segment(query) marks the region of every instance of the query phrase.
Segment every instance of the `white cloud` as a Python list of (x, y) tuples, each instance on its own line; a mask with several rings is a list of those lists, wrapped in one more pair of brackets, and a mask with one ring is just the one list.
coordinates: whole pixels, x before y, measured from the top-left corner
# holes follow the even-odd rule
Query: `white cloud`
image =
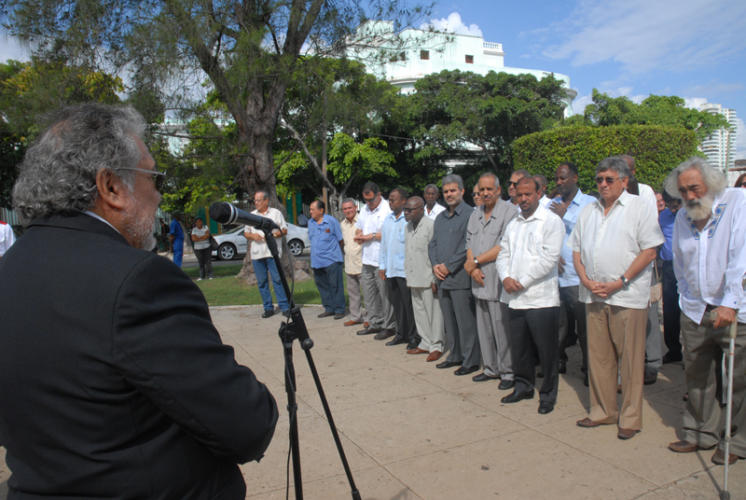
[(685, 103), (685, 107), (695, 109), (699, 109), (703, 106), (708, 103), (708, 99), (703, 97), (685, 97), (684, 99)]
[(746, 26), (746, 3), (741, 0), (630, 0), (626, 2), (614, 2), (607, 0), (581, 0), (569, 17), (552, 25), (546, 36), (564, 41), (554, 44), (544, 51), (545, 56), (556, 59), (569, 59), (575, 67), (607, 62), (621, 63), (623, 72), (637, 74), (657, 69), (690, 69), (726, 60), (745, 49), (742, 39)]
[(482, 31), (476, 24), (472, 24), (468, 25), (464, 24), (459, 13), (457, 12), (452, 12), (447, 18), (433, 19), (428, 23), (423, 24), (420, 28), (424, 28), (431, 26), (436, 30), (450, 33), (470, 35), (479, 36), (483, 36)]

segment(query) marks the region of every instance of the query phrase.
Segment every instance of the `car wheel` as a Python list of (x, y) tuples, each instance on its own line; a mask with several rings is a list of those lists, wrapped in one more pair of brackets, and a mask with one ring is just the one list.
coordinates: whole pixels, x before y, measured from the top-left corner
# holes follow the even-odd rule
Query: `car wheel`
[(236, 248), (233, 244), (229, 243), (224, 243), (219, 246), (218, 251), (218, 256), (220, 260), (231, 260), (235, 258), (236, 254)]
[(294, 239), (288, 242), (288, 247), (292, 255), (297, 256), (301, 255), (304, 249), (304, 245), (302, 241), (298, 239)]

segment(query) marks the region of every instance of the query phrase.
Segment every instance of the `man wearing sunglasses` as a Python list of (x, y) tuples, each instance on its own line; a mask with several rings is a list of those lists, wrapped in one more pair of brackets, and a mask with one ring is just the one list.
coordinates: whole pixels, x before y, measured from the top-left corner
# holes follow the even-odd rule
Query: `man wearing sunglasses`
[(260, 459), (273, 434), (278, 414), (274, 398), (249, 369), (236, 363), (233, 348), (223, 344), (213, 324), (204, 297), (191, 279), (169, 260), (152, 253), (154, 216), (161, 198), (154, 181), (162, 177), (143, 141), (144, 119), (131, 108), (89, 104), (66, 109), (26, 152), (14, 190), (14, 204), (26, 229), (23, 236), (0, 261), (0, 315), (4, 320), (0, 344), (0, 435), (12, 474), (8, 482), (11, 498), (216, 498), (245, 498), (245, 484), (237, 464)]
[[(574, 266), (581, 284), (580, 298), (586, 304), (588, 363), (590, 390), (590, 415), (577, 422), (577, 426), (589, 428), (605, 424), (618, 424), (618, 439), (629, 439), (641, 430), (647, 308), (650, 297), (651, 263), (656, 254), (656, 247), (663, 243), (664, 239), (655, 217), (651, 217), (647, 205), (625, 190), (630, 173), (627, 163), (621, 157), (610, 157), (601, 161), (596, 168), (596, 182), (601, 199), (584, 207), (571, 234)], [(621, 370), (623, 402), (620, 410), (617, 405), (617, 370)]]

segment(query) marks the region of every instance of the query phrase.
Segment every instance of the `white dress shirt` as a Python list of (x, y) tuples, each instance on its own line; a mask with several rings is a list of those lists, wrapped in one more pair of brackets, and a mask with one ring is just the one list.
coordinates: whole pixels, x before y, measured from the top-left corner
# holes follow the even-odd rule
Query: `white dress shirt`
[(678, 284), (680, 308), (685, 315), (698, 324), (702, 321), (706, 305), (731, 307), (738, 310), (738, 321), (746, 324), (746, 293), (744, 293), (744, 279), (746, 275), (746, 191), (742, 188), (728, 188), (715, 198), (711, 216), (703, 230), (699, 232), (688, 217), (685, 205), (679, 210), (675, 219), (672, 244), (673, 248), (673, 265)]
[[(272, 257), (272, 256), (266, 241), (259, 242), (251, 240), (250, 245), (250, 258), (253, 260)], [(275, 222), (281, 230), (287, 230), (287, 224), (282, 214), (279, 210), (272, 207), (269, 207), (266, 213), (261, 213), (256, 209), (251, 212), (251, 214), (257, 215), (268, 218)], [(251, 226), (246, 225), (244, 229), (246, 232), (264, 235), (264, 231), (255, 228)], [(282, 245), (278, 242), (277, 246), (278, 252), (278, 256), (282, 257)]]
[[(665, 242), (656, 217), (649, 213), (648, 203), (640, 203), (639, 197), (623, 191), (605, 216), (601, 199), (584, 207), (571, 234), (571, 245), (574, 252), (579, 252), (588, 278), (593, 281), (604, 282), (616, 281), (626, 272), (633, 261), (643, 250), (656, 247)], [(647, 309), (650, 297), (651, 265), (630, 280), (628, 287), (621, 289), (604, 299), (591, 293), (588, 289), (581, 285), (579, 289), (579, 299), (585, 303), (602, 302), (617, 306), (639, 309)]]
[[(371, 234), (381, 232), (384, 221), (391, 212), (388, 201), (382, 198), (379, 204), (375, 209), (371, 211), (366, 203), (358, 215), (358, 219), (356, 225), (357, 228), (362, 230), (363, 235)], [(362, 256), (362, 264), (378, 267), (379, 263), (380, 241), (374, 238), (363, 243)]]
[(430, 220), (434, 221), (438, 214), (445, 210), (445, 207), (437, 202), (436, 201), (431, 211), (428, 211), (427, 207), (426, 205), (424, 209), (425, 211), (425, 216), (429, 218)]
[(559, 306), (558, 273), (557, 266), (559, 259), (565, 231), (563, 222), (557, 215), (542, 206), (538, 206), (535, 212), (527, 219), (521, 214), (511, 220), (506, 228), (500, 244), (501, 250), (497, 259), (497, 272), (501, 283), (505, 278), (510, 277), (519, 282), (525, 289), (516, 293), (507, 293), (503, 287), (500, 300), (513, 309), (533, 309)]

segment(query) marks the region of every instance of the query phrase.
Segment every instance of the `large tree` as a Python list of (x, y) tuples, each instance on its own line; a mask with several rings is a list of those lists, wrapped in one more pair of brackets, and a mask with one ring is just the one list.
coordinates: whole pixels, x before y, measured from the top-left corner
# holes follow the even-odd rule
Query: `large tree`
[[(302, 51), (310, 50), (318, 54), (342, 55), (348, 44), (370, 43), (396, 50), (396, 44), (376, 38), (389, 35), (376, 29), (355, 31), (356, 27), (370, 19), (395, 19), (395, 34), (427, 13), (422, 7), (407, 8), (405, 0), (376, 0), (363, 4), (355, 0), (293, 0), (289, 2), (218, 0), (10, 0), (5, 3), (6, 26), (13, 34), (30, 41), (39, 54), (53, 55), (125, 72), (141, 93), (169, 101), (193, 96), (190, 81), (199, 86), (206, 77), (236, 125), (236, 146), (245, 171), (246, 190), (267, 189), (274, 198), (275, 186), (272, 145), (290, 76)], [(356, 37), (355, 33), (365, 33), (366, 41)]]

